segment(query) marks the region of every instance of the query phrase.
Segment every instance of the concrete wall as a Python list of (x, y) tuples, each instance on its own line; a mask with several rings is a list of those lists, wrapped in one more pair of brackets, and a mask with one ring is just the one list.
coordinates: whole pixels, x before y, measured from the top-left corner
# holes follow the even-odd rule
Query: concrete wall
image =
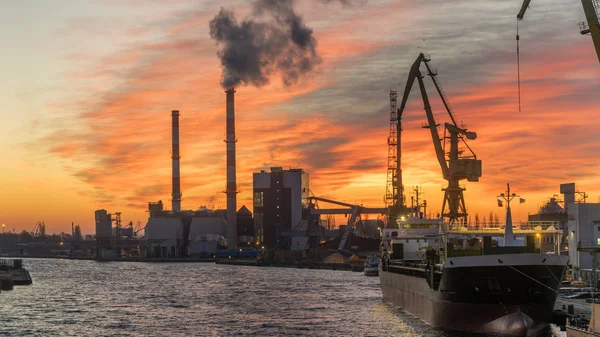
[(209, 234), (213, 234), (223, 236), (225, 236), (226, 232), (226, 221), (222, 217), (216, 216), (208, 216), (204, 217), (193, 217), (192, 222), (190, 226), (190, 232), (189, 237), (194, 238), (198, 236)]
[(153, 217), (149, 219), (144, 231), (144, 239), (149, 240), (181, 240), (183, 233), (183, 226), (180, 218), (174, 217)]
[(268, 172), (262, 172), (258, 173), (253, 173), (253, 185), (255, 189), (266, 189), (270, 188), (270, 173)]
[(217, 252), (218, 246), (218, 242), (216, 241), (191, 241), (189, 244), (189, 249), (191, 256), (196, 256), (201, 254), (202, 253), (207, 253), (214, 254)]

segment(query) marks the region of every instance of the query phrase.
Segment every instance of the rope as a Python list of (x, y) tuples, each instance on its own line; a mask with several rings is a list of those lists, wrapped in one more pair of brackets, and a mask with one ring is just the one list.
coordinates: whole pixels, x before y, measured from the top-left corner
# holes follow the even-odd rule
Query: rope
[(556, 290), (539, 281), (528, 275), (513, 267), (514, 266), (506, 265), (508, 267), (516, 271), (526, 277), (541, 285), (558, 294), (559, 292)]
[(558, 279), (554, 274), (550, 268), (550, 267), (546, 265), (547, 268), (550, 272), (553, 277), (557, 282), (558, 284), (562, 284), (561, 283)]
[(517, 20), (517, 33), (516, 37), (517, 47), (517, 55), (518, 75), (518, 98), (519, 112), (521, 112), (521, 98), (520, 79), (520, 62), (519, 43), (519, 20)]

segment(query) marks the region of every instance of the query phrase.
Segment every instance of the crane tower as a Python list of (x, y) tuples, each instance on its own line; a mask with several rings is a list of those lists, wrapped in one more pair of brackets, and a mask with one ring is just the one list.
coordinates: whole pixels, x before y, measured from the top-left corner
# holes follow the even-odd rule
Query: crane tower
[(387, 174), (386, 193), (385, 197), (386, 205), (389, 209), (389, 214), (390, 216), (389, 223), (393, 223), (399, 212), (403, 203), (403, 198), (402, 177), (400, 165), (402, 161), (400, 157), (401, 153), (399, 147), (400, 146), (401, 124), (398, 114), (397, 105), (397, 91), (393, 88), (390, 92), (390, 130), (388, 138), (388, 161)]

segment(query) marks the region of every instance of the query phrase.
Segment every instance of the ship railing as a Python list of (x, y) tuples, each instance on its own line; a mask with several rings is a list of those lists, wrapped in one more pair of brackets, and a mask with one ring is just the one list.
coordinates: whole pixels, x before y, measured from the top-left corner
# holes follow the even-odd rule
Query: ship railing
[[(448, 229), (453, 230), (462, 230), (466, 231), (473, 230), (489, 230), (491, 229), (502, 230), (505, 228), (505, 224), (498, 221), (476, 221), (478, 222), (464, 223), (457, 223), (447, 226)], [(557, 221), (529, 221), (525, 222), (513, 223), (513, 229), (530, 230), (535, 230), (537, 229), (546, 230), (553, 226), (556, 230), (560, 228), (560, 223)]]
[(577, 250), (582, 251), (596, 252), (600, 252), (600, 246), (598, 242), (590, 241), (580, 241), (578, 242), (577, 243)]
[(514, 225), (512, 226), (515, 228), (525, 230), (534, 230), (540, 228), (543, 230), (546, 230), (550, 228), (550, 227), (554, 227), (555, 229), (559, 229), (561, 224), (557, 221), (527, 221), (527, 222)]

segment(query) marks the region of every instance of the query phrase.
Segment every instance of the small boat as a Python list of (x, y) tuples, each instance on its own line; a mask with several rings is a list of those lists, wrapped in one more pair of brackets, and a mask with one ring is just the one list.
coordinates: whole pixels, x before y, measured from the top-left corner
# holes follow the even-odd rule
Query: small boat
[(379, 274), (379, 260), (377, 256), (370, 256), (365, 260), (364, 265), (364, 275), (369, 276), (378, 276)]
[(0, 259), (0, 277), (7, 277), (12, 279), (15, 285), (32, 285), (32, 280), (28, 271), (23, 268), (22, 259)]

